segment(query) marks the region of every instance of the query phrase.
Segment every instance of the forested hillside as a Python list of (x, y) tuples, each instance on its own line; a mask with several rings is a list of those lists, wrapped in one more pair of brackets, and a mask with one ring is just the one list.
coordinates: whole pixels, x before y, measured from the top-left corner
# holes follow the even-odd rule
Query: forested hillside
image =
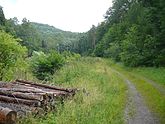
[(165, 0), (113, 0), (113, 6), (109, 8), (104, 16), (106, 21), (101, 22), (97, 27), (93, 26), (88, 32), (87, 38), (82, 37), (78, 43), (82, 45), (79, 49), (83, 50), (79, 53), (85, 53), (96, 56), (103, 57), (108, 57), (112, 58), (117, 61), (123, 62), (126, 66), (164, 66), (165, 64), (165, 6)]
[(53, 49), (57, 50), (61, 52), (67, 50), (67, 51), (73, 49), (70, 46), (71, 44), (76, 42), (79, 38), (82, 35), (79, 33), (75, 33), (67, 31), (64, 31), (56, 28), (52, 26), (50, 26), (46, 24), (41, 24), (32, 22), (31, 24), (38, 33), (41, 40), (42, 46), (46, 48), (47, 46), (47, 49)]
[(82, 34), (83, 33), (75, 33), (58, 29), (52, 26), (46, 25), (48, 24), (43, 24), (31, 22), (28, 19), (24, 18), (21, 23), (20, 23), (16, 17), (8, 19), (5, 19), (5, 15), (4, 15), (2, 7), (0, 8), (1, 14), (0, 12), (1, 19), (0, 17), (1, 21), (0, 29), (3, 30), (12, 35), (16, 38), (20, 38), (22, 41), (21, 43), (22, 45), (27, 47), (28, 49), (28, 56), (31, 56), (33, 51), (42, 51), (47, 52), (51, 50), (51, 49), (54, 50), (61, 52), (67, 50), (67, 51), (72, 49), (71, 44), (77, 41)]

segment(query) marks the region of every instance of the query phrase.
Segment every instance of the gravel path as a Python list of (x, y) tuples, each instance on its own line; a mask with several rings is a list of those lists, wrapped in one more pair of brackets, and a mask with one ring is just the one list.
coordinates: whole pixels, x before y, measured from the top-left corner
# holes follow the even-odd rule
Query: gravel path
[(159, 124), (159, 122), (157, 118), (155, 118), (148, 108), (145, 104), (145, 103), (142, 97), (138, 91), (137, 92), (136, 88), (131, 81), (128, 80), (124, 75), (117, 71), (113, 69), (111, 70), (113, 71), (119, 75), (119, 76), (123, 78), (128, 86), (128, 99), (127, 104), (125, 110), (125, 120), (127, 124)]
[[(129, 124), (156, 124), (160, 123), (158, 121), (152, 114), (148, 108), (145, 104), (143, 99), (140, 94), (136, 89), (134, 85), (127, 79), (125, 80), (127, 84), (129, 89), (128, 94), (129, 96), (127, 105), (125, 110), (126, 122)], [(133, 114), (130, 114), (131, 113)]]

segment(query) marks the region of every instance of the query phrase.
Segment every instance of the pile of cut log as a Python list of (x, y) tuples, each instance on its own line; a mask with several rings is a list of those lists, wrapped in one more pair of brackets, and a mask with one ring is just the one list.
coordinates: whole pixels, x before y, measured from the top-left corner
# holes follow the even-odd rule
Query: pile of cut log
[(55, 105), (58, 103), (56, 102), (60, 102), (62, 103), (64, 99), (69, 97), (75, 95), (76, 89), (58, 88), (60, 87), (51, 86), (39, 83), (29, 82), (31, 81), (20, 80), (16, 80), (16, 81), (8, 83), (6, 83), (0, 82), (0, 123), (7, 124), (14, 124), (17, 118), (27, 115), (29, 113), (36, 113), (36, 114), (42, 111), (48, 111), (55, 108)]

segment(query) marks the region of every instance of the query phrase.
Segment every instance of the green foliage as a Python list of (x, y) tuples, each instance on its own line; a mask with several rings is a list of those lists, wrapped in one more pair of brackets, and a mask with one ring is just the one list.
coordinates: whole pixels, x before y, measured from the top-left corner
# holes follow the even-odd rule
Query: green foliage
[[(95, 51), (94, 51), (97, 56), (100, 55), (98, 56), (105, 57), (111, 57), (118, 61), (120, 60), (119, 53), (120, 55), (121, 49), (121, 43), (124, 38), (124, 33), (126, 32), (125, 28), (126, 30), (126, 25), (125, 23), (121, 23), (119, 24), (115, 24), (109, 28), (108, 32), (106, 32), (104, 36), (100, 42), (100, 43), (97, 44)], [(101, 53), (103, 54), (100, 54)]]
[(69, 62), (74, 60), (78, 60), (82, 57), (80, 56), (82, 55), (74, 53), (69, 51), (65, 51), (60, 54), (65, 58), (66, 63), (67, 62)]
[(99, 42), (101, 43), (97, 44), (95, 49), (94, 52), (93, 52), (95, 56), (102, 57), (104, 56), (104, 50), (105, 46), (104, 42)]
[(125, 39), (122, 44), (123, 53), (122, 51), (121, 56), (121, 58), (123, 62), (127, 65), (132, 66), (138, 66), (143, 64), (148, 65), (154, 65), (154, 55), (155, 39), (149, 35), (147, 36), (142, 37), (142, 36), (139, 31), (140, 29), (137, 28), (137, 26), (132, 26), (134, 27), (131, 27), (127, 35), (126, 33)]
[[(4, 80), (8, 78), (7, 76), (10, 72), (10, 74), (14, 73), (13, 70), (13, 68), (17, 68), (16, 66), (19, 61), (20, 64), (21, 60), (23, 63), (23, 58), (25, 57), (26, 53), (26, 48), (21, 46), (19, 42), (20, 40), (21, 39), (16, 39), (12, 36), (8, 34), (3, 31), (0, 31), (0, 80), (1, 80), (5, 79)], [(8, 81), (10, 79), (9, 77)]]
[[(96, 48), (91, 48), (95, 56), (104, 57), (110, 57), (116, 61), (120, 61), (129, 66), (165, 66), (165, 42), (164, 44), (165, 37), (164, 32), (165, 34), (165, 25), (164, 21), (165, 9), (164, 10), (165, 2), (162, 0), (157, 0), (159, 1), (153, 0), (154, 1), (136, 0), (129, 1), (127, 0), (113, 0), (113, 6), (109, 8), (105, 15), (106, 20), (99, 25), (95, 28)], [(88, 36), (88, 38), (86, 47), (94, 41)], [(87, 33), (90, 35), (90, 32)]]
[(30, 21), (25, 18), (22, 20), (22, 24), (21, 25), (17, 25), (16, 30), (15, 28), (16, 32), (16, 36), (22, 39), (23, 43), (22, 41), (22, 45), (26, 46), (28, 49), (28, 56), (31, 56), (33, 51), (38, 50), (40, 50), (41, 43), (38, 33), (35, 28), (31, 25)]
[(0, 5), (0, 26), (4, 26), (5, 24), (5, 18), (2, 7)]
[(38, 32), (40, 39), (42, 42), (42, 44), (40, 45), (38, 45), (38, 47), (42, 46), (42, 51), (44, 51), (45, 49), (46, 52), (50, 50), (50, 49), (53, 50), (55, 49), (59, 51), (60, 52), (67, 51), (65, 50), (70, 51), (74, 51), (73, 49), (75, 48), (73, 44), (74, 44), (78, 41), (80, 33), (75, 33), (67, 31), (65, 31), (61, 30), (49, 25), (45, 24), (43, 24), (31, 22), (30, 24), (32, 25), (34, 29)]
[(38, 79), (43, 80), (49, 80), (54, 73), (63, 66), (64, 62), (64, 58), (59, 54), (55, 52), (51, 51), (53, 52), (47, 53), (49, 54), (45, 54), (42, 52), (34, 52), (34, 53), (31, 59), (32, 70), (34, 74)]
[(104, 56), (113, 58), (115, 61), (120, 61), (121, 58), (120, 57), (121, 49), (119, 44), (117, 43), (110, 43), (110, 47), (106, 50), (105, 50), (104, 54), (106, 54)]

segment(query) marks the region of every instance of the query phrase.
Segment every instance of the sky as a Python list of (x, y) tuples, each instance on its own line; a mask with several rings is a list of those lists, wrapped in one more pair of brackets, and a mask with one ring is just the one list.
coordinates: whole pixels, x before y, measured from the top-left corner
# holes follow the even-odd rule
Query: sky
[(112, 0), (0, 0), (0, 4), (3, 8), (5, 16), (7, 19), (15, 17), (17, 17), (20, 21), (25, 17), (32, 22), (37, 22), (51, 25), (55, 27), (66, 31), (79, 32), (85, 32), (89, 30), (92, 26), (93, 25), (97, 26), (100, 22), (104, 20), (103, 16), (106, 12), (111, 5), (112, 7)]

